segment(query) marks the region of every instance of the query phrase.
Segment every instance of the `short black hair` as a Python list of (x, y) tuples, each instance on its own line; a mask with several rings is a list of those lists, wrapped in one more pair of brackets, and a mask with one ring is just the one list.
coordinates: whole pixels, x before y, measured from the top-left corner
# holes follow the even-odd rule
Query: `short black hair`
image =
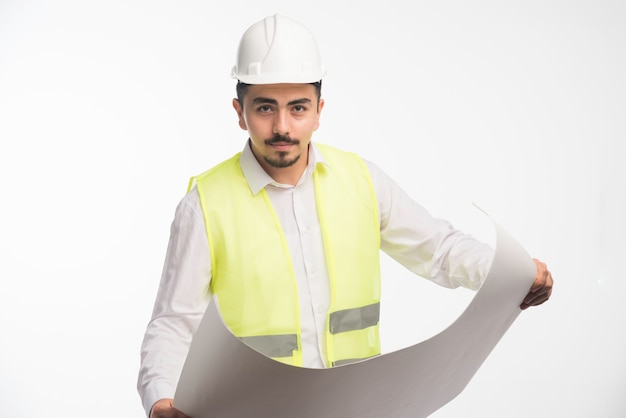
[[(236, 87), (237, 99), (243, 108), (243, 100), (246, 94), (248, 89), (251, 84), (244, 83), (238, 80)], [(314, 86), (316, 90), (318, 103), (321, 98), (321, 94), (322, 80), (308, 84), (310, 84)]]

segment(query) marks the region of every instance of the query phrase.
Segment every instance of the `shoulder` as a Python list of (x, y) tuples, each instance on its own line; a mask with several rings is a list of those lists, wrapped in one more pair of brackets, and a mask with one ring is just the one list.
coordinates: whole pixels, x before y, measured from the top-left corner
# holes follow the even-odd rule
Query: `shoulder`
[(342, 149), (329, 145), (316, 142), (313, 144), (316, 150), (326, 159), (331, 159), (335, 157), (340, 158), (346, 158), (361, 162), (368, 170), (372, 176), (389, 178), (374, 162), (360, 156), (357, 152)]
[(199, 194), (198, 190), (196, 185), (193, 185), (185, 195), (179, 202), (176, 209), (176, 218), (182, 218), (189, 219), (191, 218), (202, 217), (202, 212)]
[(216, 175), (233, 169), (233, 167), (239, 167), (239, 163), (241, 156), (242, 152), (240, 152), (203, 172), (191, 178), (191, 182), (196, 181), (203, 180)]
[(366, 169), (362, 158), (357, 153), (340, 149), (326, 144), (315, 143), (314, 147), (316, 155), (316, 160), (319, 162), (325, 162), (330, 167), (347, 167), (348, 170), (361, 168), (362, 170)]
[(322, 143), (317, 143), (317, 142), (312, 145), (325, 157), (328, 155), (333, 156), (337, 155), (342, 156), (351, 156), (355, 157), (360, 158), (356, 153), (338, 148), (337, 147)]

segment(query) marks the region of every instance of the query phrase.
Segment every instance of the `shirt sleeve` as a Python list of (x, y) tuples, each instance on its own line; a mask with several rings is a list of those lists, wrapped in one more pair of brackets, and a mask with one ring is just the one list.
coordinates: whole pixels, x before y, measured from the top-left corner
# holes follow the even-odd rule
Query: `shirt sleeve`
[(486, 277), (490, 267), (494, 251), (488, 244), (479, 241), (472, 236), (454, 228), (450, 222), (434, 217), (424, 208), (412, 199), (385, 173), (378, 167), (369, 161), (365, 161), (370, 171), (379, 202), (381, 235), (381, 249), (392, 258), (412, 272), (445, 287), (455, 288), (460, 286), (474, 290), (478, 289)]
[(210, 300), (209, 286), (211, 277), (211, 263), (204, 221), (197, 192), (195, 188), (181, 200), (177, 207), (170, 231), (170, 236), (160, 283), (151, 318), (146, 330), (141, 348), (141, 359), (137, 387), (145, 410), (148, 415), (153, 404), (158, 400), (164, 398), (173, 398), (179, 377), (194, 333), (197, 329)]

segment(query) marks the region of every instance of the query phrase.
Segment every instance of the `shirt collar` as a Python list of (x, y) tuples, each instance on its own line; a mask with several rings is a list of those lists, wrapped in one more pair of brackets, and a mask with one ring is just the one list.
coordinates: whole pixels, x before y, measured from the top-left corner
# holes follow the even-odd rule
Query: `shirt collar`
[[(259, 164), (251, 150), (249, 139), (245, 145), (240, 158), (240, 164), (244, 175), (248, 183), (252, 193), (255, 195), (268, 185), (280, 188), (290, 188), (294, 186), (279, 183), (274, 180)], [(308, 163), (306, 169), (298, 183), (299, 185), (312, 175), (318, 164), (322, 164), (328, 166), (328, 164), (319, 150), (311, 141), (308, 152)]]

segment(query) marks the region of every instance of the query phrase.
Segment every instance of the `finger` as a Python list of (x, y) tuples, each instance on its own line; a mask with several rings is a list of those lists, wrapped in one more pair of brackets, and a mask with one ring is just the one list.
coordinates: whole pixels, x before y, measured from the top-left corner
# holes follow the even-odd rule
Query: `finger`
[(534, 291), (530, 291), (526, 296), (524, 300), (520, 306), (520, 308), (525, 309), (531, 306), (537, 306), (547, 301), (551, 296), (553, 285), (553, 281), (552, 277), (549, 272), (544, 285)]
[(530, 306), (536, 306), (541, 304), (545, 302), (550, 298), (551, 294), (551, 289), (545, 288), (540, 291), (533, 293), (529, 293), (523, 301), (523, 305)]
[(535, 280), (532, 285), (530, 289), (531, 292), (535, 292), (539, 290), (544, 287), (550, 275), (549, 271), (546, 264), (537, 259), (533, 259), (537, 270)]

